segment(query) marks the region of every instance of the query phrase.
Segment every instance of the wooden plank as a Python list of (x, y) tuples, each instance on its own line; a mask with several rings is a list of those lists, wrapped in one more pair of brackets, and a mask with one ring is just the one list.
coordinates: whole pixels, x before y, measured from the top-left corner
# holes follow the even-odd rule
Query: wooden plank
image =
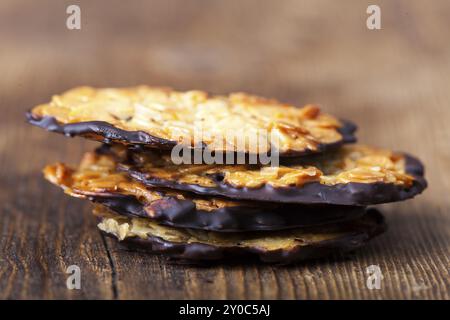
[[(106, 7), (94, 2), (81, 1), (83, 25), (81, 31), (69, 31), (64, 27), (65, 3), (52, 1), (34, 2), (5, 0), (0, 6), (0, 35), (2, 42), (0, 53), (0, 104), (2, 112), (0, 119), (0, 298), (179, 299), (187, 298), (250, 299), (450, 299), (450, 208), (449, 191), (450, 129), (447, 122), (450, 116), (450, 45), (446, 31), (450, 26), (450, 2), (434, 1), (432, 7), (421, 1), (378, 1), (382, 9), (382, 31), (368, 31), (365, 25), (367, 3), (359, 1), (338, 2), (334, 1), (188, 1), (137, 1), (130, 5), (116, 0)], [(430, 188), (418, 198), (404, 203), (381, 206), (390, 227), (389, 232), (354, 254), (286, 267), (259, 265), (218, 265), (210, 268), (174, 265), (161, 257), (121, 250), (113, 240), (103, 238), (98, 232), (88, 204), (80, 200), (70, 199), (41, 178), (40, 171), (45, 164), (57, 161), (76, 163), (84, 150), (92, 149), (96, 144), (50, 134), (24, 124), (23, 113), (34, 104), (45, 101), (53, 94), (77, 85), (122, 86), (142, 83), (173, 86), (182, 89), (199, 88), (221, 93), (239, 90), (270, 96), (295, 103), (318, 102), (327, 110), (356, 121), (360, 125), (359, 136), (362, 142), (408, 151), (419, 156), (426, 164)], [(366, 266), (379, 265), (384, 275), (381, 290), (369, 290), (366, 286)], [(72, 264), (80, 266), (82, 274), (82, 290), (67, 290), (65, 269)]]
[[(3, 176), (0, 180), (3, 207), (0, 217), (1, 232), (0, 285), (0, 297), (13, 299), (92, 298), (112, 298), (112, 282), (110, 262), (106, 254), (104, 244), (87, 207), (82, 201), (70, 199), (61, 195), (60, 191), (44, 182), (39, 171), (32, 162), (41, 151), (37, 142), (34, 148), (27, 143), (27, 148), (20, 151), (20, 159), (1, 160), (1, 168), (8, 168), (8, 178)], [(66, 280), (69, 275), (66, 271), (69, 265), (78, 265), (81, 271), (81, 290), (67, 290)], [(30, 174), (20, 175), (11, 161), (15, 161), (28, 159), (33, 172), (24, 167)], [(10, 145), (10, 150), (14, 150), (14, 146)]]

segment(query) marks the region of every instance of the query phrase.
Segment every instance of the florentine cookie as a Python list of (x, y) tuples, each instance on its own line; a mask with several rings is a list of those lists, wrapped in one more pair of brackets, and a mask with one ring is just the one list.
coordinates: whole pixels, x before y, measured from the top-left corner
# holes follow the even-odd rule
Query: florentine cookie
[(336, 151), (319, 156), (308, 157), (289, 165), (282, 165), (277, 167), (242, 165), (175, 165), (169, 155), (153, 152), (127, 151), (123, 148), (116, 146), (108, 149), (122, 162), (118, 168), (144, 184), (188, 191), (203, 195), (218, 195), (235, 199), (306, 204), (365, 205), (383, 203), (408, 199), (422, 192), (427, 186), (424, 176), (424, 169), (419, 160), (407, 154), (361, 145), (347, 145)]
[(262, 204), (246, 201), (233, 201), (215, 197), (203, 197), (193, 194), (161, 188), (147, 187), (141, 183), (130, 179), (126, 173), (116, 171), (116, 162), (112, 156), (88, 151), (83, 158), (78, 168), (72, 168), (61, 163), (47, 166), (44, 170), (44, 175), (46, 179), (60, 187), (69, 195), (79, 198), (85, 198), (104, 205), (119, 214), (132, 217), (142, 217), (149, 218), (161, 224), (178, 227), (227, 232), (263, 230), (275, 230), (337, 222), (353, 219), (364, 214), (366, 208), (353, 206), (309, 206), (266, 203)]
[[(70, 90), (60, 95), (55, 95), (49, 103), (36, 106), (27, 115), (29, 123), (70, 136), (80, 135), (100, 141), (145, 146), (161, 149), (170, 149), (179, 143), (191, 147), (207, 147), (213, 151), (244, 153), (266, 153), (270, 151), (272, 140), (277, 141), (277, 150), (281, 156), (295, 156), (320, 152), (337, 147), (346, 142), (354, 142), (355, 138), (353, 134), (356, 128), (353, 124), (339, 120), (332, 116), (321, 112), (317, 106), (310, 105), (300, 108), (276, 101), (242, 93), (236, 93), (225, 96), (212, 96), (202, 91), (192, 91), (180, 92), (167, 88), (141, 86), (139, 87), (116, 89), (111, 88), (99, 89), (88, 87), (81, 87)], [(230, 134), (235, 138), (249, 139), (256, 135), (267, 144), (260, 143), (257, 150), (253, 149), (255, 142), (240, 144), (232, 139), (223, 140)], [(195, 140), (195, 134), (201, 131), (200, 139)]]
[(227, 259), (237, 259), (256, 258), (264, 262), (286, 264), (308, 259), (323, 257), (331, 254), (353, 250), (363, 245), (373, 237), (385, 231), (386, 227), (382, 215), (374, 209), (369, 209), (367, 213), (361, 217), (350, 221), (318, 227), (302, 228), (278, 231), (266, 231), (239, 233), (221, 233), (187, 229), (174, 228), (160, 225), (148, 219), (138, 218), (130, 218), (118, 215), (101, 206), (97, 206), (94, 210), (94, 214), (100, 218), (99, 229), (106, 234), (114, 237), (119, 240), (121, 244), (132, 250), (141, 250), (156, 253), (163, 253), (167, 256), (174, 258), (191, 261), (221, 261)]

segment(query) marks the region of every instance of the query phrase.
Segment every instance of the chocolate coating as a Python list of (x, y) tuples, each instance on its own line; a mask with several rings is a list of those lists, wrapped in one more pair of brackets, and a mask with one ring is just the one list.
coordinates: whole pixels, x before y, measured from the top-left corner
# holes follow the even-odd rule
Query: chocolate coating
[(355, 206), (300, 206), (296, 205), (260, 206), (249, 206), (244, 203), (239, 206), (233, 206), (216, 209), (211, 212), (197, 209), (194, 203), (189, 200), (182, 200), (171, 197), (166, 197), (151, 204), (149, 209), (133, 196), (126, 196), (125, 195), (101, 195), (88, 197), (91, 201), (99, 203), (122, 215), (150, 218), (164, 225), (183, 228), (188, 228), (222, 232), (234, 232), (280, 230), (285, 229), (340, 222), (354, 219), (364, 214), (366, 208)]

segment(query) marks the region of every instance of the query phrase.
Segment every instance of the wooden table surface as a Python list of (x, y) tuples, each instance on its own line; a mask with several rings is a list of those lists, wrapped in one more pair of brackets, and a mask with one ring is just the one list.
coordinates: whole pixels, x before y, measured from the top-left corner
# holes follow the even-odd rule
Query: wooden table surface
[[(448, 299), (450, 295), (450, 147), (450, 40), (450, 1), (400, 1), (261, 1), (257, 0), (205, 1), (7, 1), (0, 2), (0, 122), (0, 298), (139, 299), (190, 298), (247, 299)], [(161, 257), (123, 251), (111, 240), (100, 236), (88, 202), (70, 198), (44, 180), (40, 171), (45, 164), (60, 161), (76, 164), (85, 150), (91, 150), (96, 144), (79, 138), (70, 139), (27, 125), (23, 113), (35, 104), (46, 101), (55, 93), (84, 84), (96, 86), (166, 85), (181, 89), (199, 88), (218, 93), (246, 91), (298, 104), (319, 103), (326, 110), (359, 123), (359, 141), (414, 153), (426, 163), (429, 187), (423, 195), (407, 202), (381, 206), (389, 225), (389, 231), (366, 247), (352, 254), (288, 267), (280, 267), (254, 264), (201, 267), (175, 265)], [(381, 5), (382, 29), (373, 31), (366, 29), (366, 7), (373, 2)], [(66, 6), (73, 3), (80, 4), (82, 29), (70, 31), (65, 28)], [(367, 290), (365, 269), (370, 265), (379, 265), (384, 276), (380, 290)], [(81, 290), (66, 289), (66, 267), (77, 264), (81, 269)]]

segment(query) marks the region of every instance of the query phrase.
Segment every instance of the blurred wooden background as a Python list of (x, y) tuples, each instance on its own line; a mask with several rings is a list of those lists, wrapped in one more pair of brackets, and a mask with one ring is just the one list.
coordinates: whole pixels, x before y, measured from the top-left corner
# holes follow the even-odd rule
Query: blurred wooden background
[[(0, 298), (121, 298), (207, 298), (368, 299), (429, 298), (448, 299), (450, 295), (450, 197), (450, 147), (450, 1), (271, 1), (249, 0), (211, 1), (32, 1), (2, 0), (0, 4), (0, 202)], [(57, 161), (76, 163), (83, 152), (96, 144), (51, 134), (25, 124), (24, 112), (35, 104), (46, 101), (54, 94), (78, 85), (109, 86), (128, 86), (142, 83), (188, 89), (197, 88), (219, 93), (246, 91), (300, 104), (312, 102), (321, 104), (326, 110), (359, 123), (359, 141), (411, 152), (425, 161), (430, 186), (424, 195), (404, 203), (383, 206), (390, 227), (389, 232), (355, 254), (288, 267), (255, 265), (202, 268), (173, 265), (162, 258), (119, 250), (114, 242), (101, 237), (90, 214), (90, 204), (66, 196), (43, 180), (40, 171), (45, 164)], [(366, 6), (377, 3), (382, 9), (382, 30), (371, 31), (366, 28)], [(367, 290), (365, 268), (371, 264), (379, 265), (384, 275), (381, 290)], [(80, 4), (82, 29), (74, 32), (66, 29), (66, 7), (70, 4)], [(82, 290), (67, 290), (65, 269), (72, 264), (80, 266), (82, 273)]]

